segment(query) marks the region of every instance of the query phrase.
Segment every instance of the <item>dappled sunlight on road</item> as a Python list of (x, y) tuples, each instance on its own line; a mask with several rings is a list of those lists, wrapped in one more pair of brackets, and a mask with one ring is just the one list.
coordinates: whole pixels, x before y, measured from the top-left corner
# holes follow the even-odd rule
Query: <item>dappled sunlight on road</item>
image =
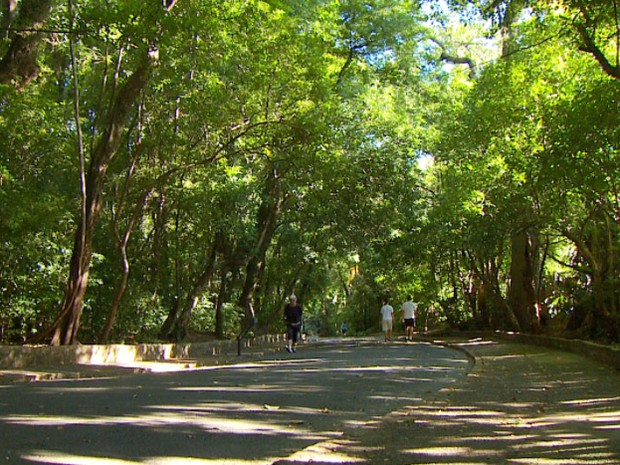
[(588, 405), (592, 406), (597, 405), (603, 405), (608, 404), (612, 402), (620, 402), (620, 397), (603, 397), (605, 398), (582, 399), (578, 399), (563, 401), (560, 403), (562, 404), (574, 406), (583, 406)]
[(445, 446), (439, 447), (419, 448), (404, 452), (423, 456), (438, 457), (466, 457), (470, 458), (475, 457), (489, 457), (489, 451), (478, 451), (468, 447), (454, 447)]
[(316, 463), (321, 464), (348, 464), (367, 463), (364, 459), (355, 456), (354, 454), (359, 451), (356, 443), (352, 441), (340, 440), (336, 441), (327, 441), (315, 444), (295, 453), (283, 460), (275, 462), (275, 465), (286, 464)]
[[(182, 386), (171, 388), (172, 391), (192, 393), (201, 392), (210, 392), (215, 393), (219, 392), (224, 393), (259, 393), (263, 392), (268, 393), (279, 393), (290, 392), (290, 385), (263, 384), (261, 385), (252, 384), (240, 386), (232, 386), (215, 384), (211, 386)], [(326, 392), (326, 389), (319, 386), (314, 386), (310, 385), (306, 386), (300, 386), (298, 384), (295, 388), (296, 392), (315, 393)]]
[[(586, 364), (574, 356), (532, 347), (469, 341), (465, 346), (478, 357), (474, 370), (467, 372), (472, 363), (458, 351), (421, 344), (398, 344), (334, 347), (228, 367), (209, 367), (181, 375), (136, 376), (116, 382), (68, 383), (33, 386), (26, 407), (12, 409), (14, 403), (3, 404), (0, 433), (14, 429), (38, 439), (19, 449), (19, 458), (11, 464), (156, 465), (198, 464), (285, 465), (308, 463), (330, 464), (459, 465), (531, 464), (556, 465), (620, 465), (620, 386), (618, 373)], [(70, 403), (69, 415), (51, 400)], [(101, 401), (109, 403), (101, 410), (93, 406)], [(125, 447), (125, 437), (133, 439)]]
[(371, 456), (370, 464), (386, 454), (393, 464), (445, 464), (449, 465), (506, 464), (620, 465), (620, 377), (617, 372), (595, 364), (584, 370), (584, 360), (575, 355), (528, 346), (498, 346), (483, 344), (477, 345), (470, 342), (468, 346), (477, 356), (477, 368), (459, 385), (445, 387), (429, 400), (411, 404), (403, 411), (392, 414), (389, 420), (379, 425), (379, 430), (393, 439), (388, 448)]
[(91, 417), (33, 416), (19, 416), (7, 417), (4, 421), (8, 424), (35, 427), (101, 426), (109, 426), (130, 425), (134, 427), (160, 428), (165, 427), (188, 427), (197, 432), (207, 431), (211, 434), (266, 435), (288, 435), (309, 440), (321, 439), (330, 433), (325, 431), (320, 435), (313, 434), (299, 427), (303, 422), (292, 422), (285, 419), (281, 423), (266, 421), (268, 419), (260, 417), (255, 420), (237, 419), (224, 416), (206, 415), (200, 415), (195, 411), (189, 412), (184, 410), (178, 414), (167, 412), (160, 412), (135, 416), (106, 417), (102, 416)]
[(346, 431), (367, 431), (376, 429), (382, 417), (408, 403), (418, 403), (428, 393), (452, 383), (466, 374), (470, 364), (460, 352), (426, 345), (390, 345), (374, 344), (367, 346), (325, 347), (313, 349), (300, 348), (297, 354), (277, 354), (262, 361), (242, 363), (230, 366), (203, 367), (180, 373), (140, 374), (106, 380), (87, 380), (14, 386), (7, 391), (12, 399), (0, 411), (0, 436), (9, 435), (17, 440), (4, 451), (11, 464), (65, 464), (102, 465), (195, 463), (200, 464), (237, 463), (241, 465), (283, 463), (290, 459), (345, 464), (364, 462), (356, 454), (342, 448), (344, 444), (354, 445), (345, 440)]
[(243, 460), (235, 459), (233, 460), (221, 459), (212, 460), (192, 457), (153, 457), (138, 461), (134, 461), (105, 457), (80, 456), (67, 454), (58, 453), (50, 451), (33, 451), (31, 455), (24, 456), (24, 459), (36, 463), (54, 465), (183, 465), (187, 464), (202, 465), (264, 465), (272, 462), (263, 460), (258, 461), (254, 460)]
[[(585, 465), (618, 464), (618, 456), (609, 450), (611, 438), (598, 437), (594, 430), (598, 428), (599, 422), (607, 421), (607, 425), (617, 424), (618, 416), (576, 415), (561, 414), (543, 416), (513, 415), (506, 412), (479, 410), (474, 407), (448, 408), (436, 410), (430, 407), (411, 408), (403, 417), (396, 420), (403, 425), (407, 425), (411, 435), (420, 434), (420, 429), (425, 429), (424, 435), (427, 446), (402, 450), (401, 454), (409, 456), (411, 463), (427, 463), (424, 458), (432, 456), (437, 463), (454, 464), (461, 461), (465, 457), (490, 460), (482, 463), (511, 463), (512, 459), (519, 460), (524, 459), (524, 463), (540, 463), (535, 460), (550, 459), (561, 456), (571, 460), (557, 463), (576, 463)], [(575, 430), (591, 432), (586, 434), (574, 434)], [(577, 429), (574, 422), (580, 422)], [(497, 456), (501, 460), (492, 460)], [(478, 432), (472, 436), (471, 431)]]
[(152, 409), (163, 410), (178, 411), (185, 414), (210, 413), (217, 412), (229, 415), (249, 413), (258, 413), (267, 414), (267, 413), (313, 415), (324, 414), (329, 413), (325, 409), (311, 408), (299, 406), (285, 406), (265, 404), (255, 404), (232, 402), (210, 402), (200, 405), (195, 405), (189, 408), (182, 406), (169, 405), (153, 406)]

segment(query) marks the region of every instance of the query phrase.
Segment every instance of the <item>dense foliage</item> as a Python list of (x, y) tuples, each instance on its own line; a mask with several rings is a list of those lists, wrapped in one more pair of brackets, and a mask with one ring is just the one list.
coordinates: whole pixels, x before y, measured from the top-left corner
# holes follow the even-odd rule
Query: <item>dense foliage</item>
[(199, 335), (232, 336), (249, 324), (261, 332), (281, 331), (285, 299), (294, 291), (304, 306), (306, 331), (333, 335), (344, 319), (354, 335), (377, 331), (380, 302), (387, 298), (397, 309), (409, 294), (418, 302), (420, 329), (442, 326), (562, 332), (616, 342), (620, 336), (620, 231), (618, 102), (620, 98), (619, 20), (613, 1), (400, 1), (172, 0), (146, 3), (140, 0), (18, 0), (3, 3), (0, 29), (0, 322), (2, 342), (37, 341), (63, 345), (76, 342), (196, 339)]

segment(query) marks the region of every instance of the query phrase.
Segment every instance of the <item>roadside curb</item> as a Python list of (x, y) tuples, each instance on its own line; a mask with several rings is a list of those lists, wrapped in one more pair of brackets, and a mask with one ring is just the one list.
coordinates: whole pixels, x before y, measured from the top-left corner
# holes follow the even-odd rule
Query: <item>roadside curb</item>
[(578, 354), (604, 364), (620, 371), (620, 349), (616, 347), (608, 346), (587, 341), (532, 335), (517, 333), (498, 333), (500, 339), (510, 341), (547, 347), (566, 351)]
[(445, 347), (462, 352), (467, 357), (471, 364), (471, 368), (470, 372), (473, 372), (478, 366), (476, 357), (462, 345), (469, 343), (469, 341), (465, 339), (460, 339), (452, 341), (426, 337), (422, 336), (418, 336), (417, 340), (440, 346)]
[(424, 336), (429, 340), (440, 339), (443, 337), (466, 338), (485, 338), (525, 344), (541, 346), (570, 352), (591, 359), (620, 371), (620, 347), (610, 346), (577, 339), (569, 339), (540, 335), (533, 335), (520, 333), (499, 331), (460, 332), (454, 331), (446, 331)]
[[(170, 344), (108, 345), (84, 345), (55, 347), (45, 346), (0, 346), (0, 384), (18, 382), (75, 378), (161, 371), (172, 371), (194, 367), (233, 364), (276, 351), (284, 346), (286, 336), (278, 334), (260, 336), (242, 341), (243, 356), (239, 357), (237, 353), (237, 340), (220, 340), (203, 343)], [(574, 353), (596, 361), (620, 371), (620, 348), (598, 344), (592, 342), (518, 333), (482, 331), (474, 332), (443, 331), (416, 336), (418, 341), (445, 346), (463, 352), (471, 363), (471, 374), (480, 369), (475, 356), (467, 350), (467, 344), (480, 338), (484, 339), (542, 346)], [(334, 343), (332, 339), (308, 341), (311, 346)]]
[[(27, 370), (45, 367), (106, 366), (128, 366), (140, 362), (175, 362), (186, 364), (195, 361), (216, 363), (220, 360), (230, 360), (233, 356), (237, 357), (238, 344), (236, 339), (232, 340), (220, 340), (204, 343), (146, 344), (129, 345), (121, 344), (98, 345), (48, 346), (0, 346), (0, 370)], [(284, 343), (284, 335), (267, 335), (241, 341), (243, 350), (251, 352), (274, 349)]]

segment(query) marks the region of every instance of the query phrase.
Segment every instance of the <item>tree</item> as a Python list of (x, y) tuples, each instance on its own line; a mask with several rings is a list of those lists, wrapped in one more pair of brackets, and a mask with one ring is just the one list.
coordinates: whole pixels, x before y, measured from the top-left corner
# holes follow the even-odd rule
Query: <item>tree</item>
[[(618, 338), (618, 297), (617, 98), (617, 25), (613, 2), (453, 1), (449, 12), (436, 2), (397, 1), (333, 2), (172, 0), (148, 6), (137, 0), (52, 3), (38, 2), (40, 20), (28, 15), (30, 0), (4, 2), (0, 22), (10, 30), (0, 38), (0, 57), (13, 77), (0, 84), (0, 257), (6, 265), (0, 272), (3, 337), (18, 340), (34, 335), (57, 344), (96, 340), (181, 339), (208, 332), (223, 337), (238, 333), (241, 313), (261, 331), (280, 331), (282, 304), (292, 291), (300, 297), (315, 331), (327, 335), (346, 319), (355, 333), (376, 330), (378, 303), (384, 295), (398, 301), (413, 293), (424, 311), (449, 325), (540, 331), (549, 317), (565, 318), (570, 329), (592, 337)], [(27, 38), (33, 42), (17, 55), (9, 53)]]
[(52, 0), (21, 0), (18, 7), (16, 0), (5, 0), (2, 6), (2, 21), (0, 25), (6, 32), (10, 40), (7, 51), (3, 51), (3, 56), (0, 62), (0, 84), (15, 84), (18, 88), (26, 85), (36, 78), (40, 70), (37, 64), (37, 58), (41, 41), (45, 34), (43, 30), (45, 24), (50, 15), (53, 4)]
[[(519, 52), (510, 56), (510, 60), (486, 69), (457, 123), (448, 129), (448, 140), (454, 141), (447, 168), (456, 170), (455, 179), (460, 187), (463, 180), (472, 194), (479, 193), (483, 201), (497, 213), (489, 216), (490, 210), (484, 207), (481, 211), (486, 218), (499, 223), (511, 238), (512, 259), (508, 297), (520, 327), (525, 330), (537, 329), (527, 323), (541, 319), (545, 306), (541, 278), (544, 274), (545, 260), (560, 243), (555, 239), (570, 232), (559, 226), (567, 222), (566, 216), (557, 216), (568, 206), (582, 212), (579, 197), (556, 197), (563, 189), (557, 189), (566, 175), (571, 179), (565, 186), (581, 184), (573, 170), (565, 170), (565, 163), (549, 162), (551, 154), (572, 159), (576, 147), (569, 147), (560, 137), (567, 138), (565, 110), (575, 108), (575, 96), (583, 93), (582, 85), (588, 86), (597, 81), (595, 69), (587, 64), (587, 57), (564, 43), (560, 24), (551, 16), (544, 24), (535, 16), (531, 21), (520, 23), (514, 30)], [(597, 316), (591, 315), (590, 321), (600, 321), (593, 328), (613, 328), (608, 312), (604, 308), (601, 290), (594, 300)], [(496, 185), (474, 191), (488, 172), (500, 175)], [(586, 107), (581, 107), (581, 114), (573, 119), (585, 125), (579, 131), (592, 134), (592, 121), (582, 117)], [(608, 139), (595, 142), (591, 147), (606, 153), (613, 142)], [(608, 100), (600, 94), (589, 102), (593, 107)], [(585, 230), (575, 224), (583, 224), (583, 219), (573, 218), (575, 226), (570, 227), (570, 231)], [(605, 198), (614, 186), (606, 186), (601, 188), (601, 195)], [(544, 36), (557, 38), (558, 42), (544, 41)], [(525, 48), (522, 44), (538, 44), (533, 48)], [(595, 280), (601, 283), (604, 279), (599, 275)], [(598, 166), (593, 172), (602, 174)], [(570, 239), (577, 245), (576, 236)], [(493, 163), (495, 168), (489, 169), (489, 163)], [(557, 150), (562, 146), (562, 156)]]
[(84, 296), (88, 285), (90, 267), (92, 255), (92, 245), (95, 229), (101, 208), (101, 201), (107, 169), (118, 151), (128, 120), (137, 100), (148, 84), (153, 67), (156, 63), (156, 56), (149, 48), (141, 46), (135, 58), (135, 67), (127, 79), (118, 85), (118, 91), (111, 94), (108, 107), (105, 113), (102, 132), (93, 148), (84, 184), (84, 194), (80, 217), (76, 233), (68, 280), (59, 314), (48, 330), (52, 345), (75, 343), (79, 328)]

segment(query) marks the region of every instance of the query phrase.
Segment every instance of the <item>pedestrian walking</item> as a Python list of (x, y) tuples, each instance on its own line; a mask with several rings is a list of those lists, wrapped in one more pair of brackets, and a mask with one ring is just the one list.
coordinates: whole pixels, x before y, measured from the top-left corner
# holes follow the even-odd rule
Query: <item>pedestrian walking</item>
[(346, 335), (347, 329), (347, 325), (346, 321), (343, 321), (341, 327), (341, 333), (342, 337), (345, 337)]
[(416, 312), (417, 308), (417, 304), (413, 302), (412, 297), (408, 295), (407, 301), (402, 304), (401, 310), (403, 313), (403, 319), (405, 326), (405, 333), (406, 341), (412, 341), (414, 334)]
[(287, 328), (287, 351), (290, 353), (296, 352), (296, 346), (299, 336), (302, 324), (302, 308), (298, 303), (295, 294), (292, 294), (289, 299), (289, 302), (286, 306), (284, 312)]
[(385, 341), (392, 341), (393, 317), (394, 310), (387, 300), (386, 300), (381, 308), (382, 322), (382, 328), (384, 332), (385, 337)]

